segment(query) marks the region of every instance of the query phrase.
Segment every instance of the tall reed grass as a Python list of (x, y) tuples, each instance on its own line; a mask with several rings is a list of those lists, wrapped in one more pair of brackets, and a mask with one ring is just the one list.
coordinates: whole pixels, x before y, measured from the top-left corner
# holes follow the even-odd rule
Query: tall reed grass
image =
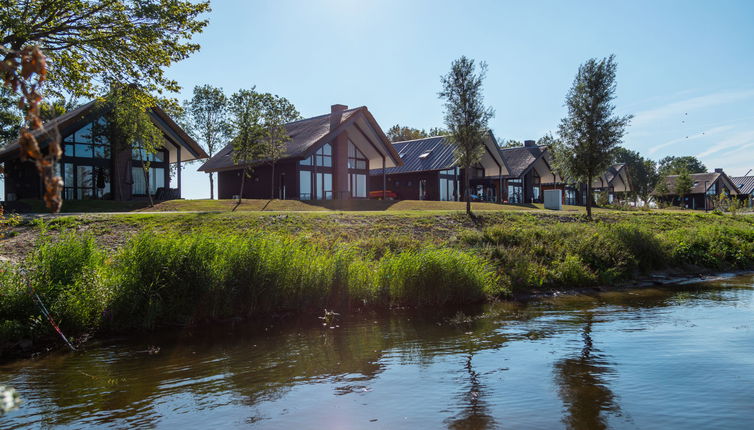
[[(48, 305), (64, 330), (76, 335), (88, 330), (150, 329), (158, 326), (185, 325), (237, 317), (248, 317), (286, 311), (320, 311), (325, 308), (342, 310), (358, 306), (388, 307), (393, 305), (428, 306), (465, 303), (482, 300), (487, 295), (500, 294), (494, 270), (481, 258), (456, 249), (429, 249), (399, 253), (389, 252), (380, 258), (368, 258), (352, 246), (325, 246), (286, 236), (264, 233), (247, 235), (175, 234), (155, 234), (150, 232), (138, 234), (109, 258), (97, 248), (92, 237), (66, 234), (58, 241), (43, 240), (22, 266), (29, 273), (28, 282)], [(0, 341), (50, 334), (44, 323), (26, 327), (25, 322), (39, 313), (30, 298), (20, 268), (7, 266), (0, 274), (3, 285), (0, 301)]]

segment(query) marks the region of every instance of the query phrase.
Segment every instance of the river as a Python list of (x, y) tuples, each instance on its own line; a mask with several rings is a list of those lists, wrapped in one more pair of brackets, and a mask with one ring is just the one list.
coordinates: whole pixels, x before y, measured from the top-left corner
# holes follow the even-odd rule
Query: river
[(613, 428), (624, 429), (751, 428), (754, 418), (754, 276), (740, 276), (698, 284), (554, 297), (522, 303), (498, 303), (459, 312), (435, 310), (429, 313), (401, 311), (385, 315), (352, 315), (325, 325), (315, 317), (266, 325), (252, 324), (165, 332), (94, 342), (78, 353), (61, 353), (0, 366), (0, 382), (16, 387), (23, 399), (21, 408), (0, 418), (0, 428), (53, 427), (178, 428), (373, 429)]

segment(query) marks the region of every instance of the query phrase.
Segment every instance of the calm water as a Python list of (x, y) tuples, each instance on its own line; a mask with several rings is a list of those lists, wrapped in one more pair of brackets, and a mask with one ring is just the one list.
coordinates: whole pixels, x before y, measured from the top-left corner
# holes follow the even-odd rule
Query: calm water
[[(498, 304), (456, 315), (402, 315), (353, 317), (339, 322), (337, 328), (324, 327), (316, 320), (279, 326), (171, 333), (91, 345), (87, 351), (0, 366), (0, 381), (15, 386), (26, 400), (20, 409), (0, 419), (0, 428), (43, 427), (114, 427), (207, 428), (246, 427), (295, 429), (540, 428), (752, 428), (754, 421), (754, 277), (740, 277), (699, 285), (547, 299), (526, 305)], [(161, 347), (155, 356), (144, 352), (151, 344)]]

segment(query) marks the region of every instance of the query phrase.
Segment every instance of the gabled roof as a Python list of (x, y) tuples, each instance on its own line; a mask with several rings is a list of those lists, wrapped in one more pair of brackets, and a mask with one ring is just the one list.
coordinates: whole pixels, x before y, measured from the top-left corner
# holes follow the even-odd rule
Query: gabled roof
[[(385, 174), (395, 174), (425, 171), (444, 170), (455, 167), (455, 161), (454, 148), (443, 135), (433, 137), (400, 142), (393, 143), (394, 148), (402, 160), (404, 165), (386, 169)], [(378, 172), (372, 172), (372, 174), (382, 174), (381, 168)]]
[[(435, 136), (431, 137), (392, 143), (403, 162), (403, 165), (386, 169), (385, 174), (397, 174), (417, 172), (445, 170), (457, 167), (457, 162), (454, 151), (455, 147), (446, 136)], [(486, 176), (499, 175), (499, 169), (504, 175), (508, 172), (506, 163), (501, 157), (493, 134), (489, 131), (485, 142), (486, 150), (485, 155), (489, 155), (492, 159), (484, 157), (481, 163), (485, 169)], [(372, 171), (370, 175), (382, 175), (382, 169)], [(495, 170), (491, 175), (488, 169)]]
[[(40, 146), (44, 148), (49, 142), (46, 138), (46, 133), (53, 129), (62, 136), (66, 136), (86, 123), (103, 111), (98, 110), (98, 104), (96, 100), (80, 106), (44, 123), (43, 129), (33, 131), (33, 135), (38, 139)], [(193, 139), (179, 126), (160, 107), (154, 107), (149, 113), (155, 125), (163, 131), (174, 143), (182, 145), (192, 154), (195, 159), (209, 157), (197, 142)], [(0, 162), (16, 158), (20, 155), (20, 148), (17, 140), (0, 149)]]
[(608, 167), (604, 173), (598, 178), (594, 180), (593, 187), (599, 188), (607, 186), (615, 186), (614, 180), (621, 178), (622, 173), (625, 180), (625, 184), (627, 188), (630, 188), (629, 178), (626, 172), (628, 168), (626, 164), (615, 164)]
[(520, 146), (509, 148), (500, 148), (499, 151), (508, 168), (509, 174), (504, 178), (518, 178), (524, 175), (533, 167), (537, 160), (543, 157), (547, 149), (547, 146)]
[(738, 177), (730, 177), (731, 181), (738, 187), (740, 192), (747, 195), (754, 193), (754, 176), (742, 176)]
[[(373, 129), (385, 146), (387, 153), (393, 160), (395, 164), (401, 164), (400, 158), (366, 107), (360, 107), (341, 111), (341, 120), (339, 126), (334, 130), (330, 130), (330, 123), (331, 113), (313, 117), (285, 124), (290, 139), (287, 143), (286, 149), (282, 158), (304, 158), (309, 155), (311, 150), (317, 148), (319, 144), (333, 139), (358, 119), (364, 119)], [(232, 143), (228, 144), (197, 170), (209, 172), (238, 169), (240, 166), (234, 163), (232, 155)], [(255, 160), (252, 164), (257, 164), (265, 160)]]
[[(693, 183), (690, 194), (705, 194), (709, 189), (718, 179), (722, 178), (724, 182), (727, 182), (727, 186), (733, 191), (733, 194), (739, 194), (740, 192), (738, 188), (724, 172), (711, 172), (707, 173), (698, 173), (690, 174)], [(669, 191), (668, 195), (675, 195), (675, 188), (677, 179), (680, 175), (668, 175), (665, 179), (666, 184)]]

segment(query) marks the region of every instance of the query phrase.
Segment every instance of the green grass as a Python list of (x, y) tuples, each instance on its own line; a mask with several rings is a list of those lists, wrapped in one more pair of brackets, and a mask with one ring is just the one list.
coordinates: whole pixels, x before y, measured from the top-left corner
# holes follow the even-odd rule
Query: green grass
[[(13, 226), (13, 235), (0, 242), (0, 253), (15, 256), (16, 263), (0, 265), (0, 339), (7, 341), (51, 335), (49, 326), (39, 318), (19, 269), (28, 269), (28, 279), (68, 332), (75, 336), (92, 331), (115, 331), (201, 323), (239, 317), (244, 318), (283, 312), (321, 312), (324, 307), (341, 312), (362, 307), (427, 306), (455, 305), (541, 289), (567, 289), (606, 285), (660, 271), (687, 273), (754, 268), (754, 217), (684, 212), (601, 211), (588, 223), (581, 214), (530, 210), (479, 212), (474, 220), (456, 211), (402, 211), (378, 212), (257, 212), (185, 213), (66, 216), (48, 220), (36, 220)], [(32, 241), (38, 242), (27, 254), (11, 254), (12, 250)]]
[(480, 258), (457, 249), (426, 249), (385, 254), (375, 259), (352, 246), (333, 244), (325, 245), (278, 234), (260, 232), (250, 235), (169, 234), (139, 233), (109, 257), (95, 245), (94, 237), (66, 232), (56, 242), (42, 235), (38, 249), (17, 266), (4, 265), (0, 274), (3, 287), (0, 297), (0, 345), (26, 338), (33, 339), (53, 335), (51, 328), (37, 316), (38, 312), (28, 293), (27, 283), (45, 302), (65, 333), (75, 337), (91, 331), (122, 331), (128, 329), (151, 329), (162, 326), (189, 325), (238, 317), (247, 318), (283, 312), (320, 312), (324, 309), (385, 308), (392, 306), (437, 306), (466, 304), (504, 293), (497, 283), (494, 270)]

